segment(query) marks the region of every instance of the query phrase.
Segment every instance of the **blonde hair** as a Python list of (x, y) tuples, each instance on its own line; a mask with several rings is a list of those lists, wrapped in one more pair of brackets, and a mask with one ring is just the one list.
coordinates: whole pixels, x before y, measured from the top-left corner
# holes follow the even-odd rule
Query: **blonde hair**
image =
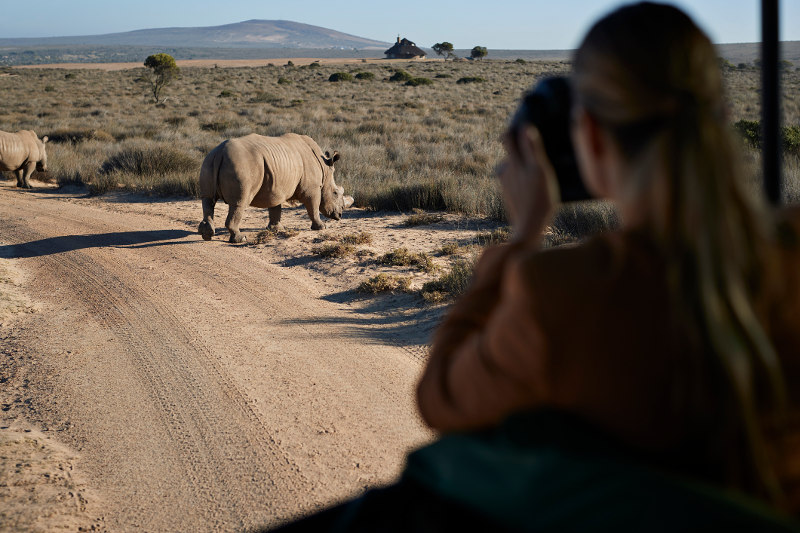
[[(633, 197), (641, 199), (651, 208), (650, 229), (667, 262), (667, 273), (676, 319), (699, 353), (712, 355), (728, 394), (732, 414), (729, 421), (744, 438), (750, 463), (744, 470), (757, 487), (748, 487), (776, 500), (780, 498), (780, 489), (771, 467), (759, 419), (763, 390), (757, 386), (767, 382), (776, 412), (785, 403), (785, 392), (779, 360), (762, 322), (768, 290), (765, 283), (774, 262), (768, 246), (770, 229), (768, 211), (747, 192), (739, 176), (735, 146), (725, 119), (722, 83), (715, 48), (702, 31), (681, 10), (661, 4), (641, 3), (620, 8), (593, 26), (576, 53), (574, 81), (576, 100), (614, 139), (633, 170), (626, 187)], [(730, 478), (731, 484), (751, 484)]]

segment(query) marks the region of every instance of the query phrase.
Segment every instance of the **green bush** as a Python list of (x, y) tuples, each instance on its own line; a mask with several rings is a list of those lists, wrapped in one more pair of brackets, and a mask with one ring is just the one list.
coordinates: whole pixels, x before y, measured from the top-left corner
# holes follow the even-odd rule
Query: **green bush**
[(218, 97), (222, 98), (226, 98), (235, 96), (235, 95), (232, 91), (225, 89), (226, 90), (222, 90), (218, 96)]
[(396, 82), (407, 82), (414, 78), (411, 74), (399, 68), (389, 79), (389, 81)]
[[(734, 125), (735, 128), (742, 136), (750, 146), (756, 149), (761, 149), (762, 145), (762, 134), (760, 121), (744, 120), (739, 120)], [(784, 152), (788, 154), (800, 154), (800, 126), (795, 125), (781, 127), (780, 135)]]
[(308, 65), (308, 68), (311, 69), (316, 69), (321, 68), (321, 64), (319, 62), (315, 61)]
[(438, 79), (443, 79), (452, 78), (452, 75), (447, 73), (438, 73), (440, 74), (436, 74), (434, 77)]
[(752, 147), (756, 148), (760, 148), (761, 144), (761, 127), (759, 121), (747, 120), (741, 119), (734, 124), (735, 128)]
[(787, 126), (782, 128), (783, 147), (786, 153), (800, 155), (800, 125), (795, 125), (793, 126)]
[(433, 80), (423, 77), (414, 77), (405, 83), (406, 86), (412, 86), (431, 85), (433, 84)]
[(482, 77), (476, 76), (471, 76), (467, 77), (463, 77), (457, 80), (458, 85), (459, 84), (474, 83), (479, 83), (486, 82), (486, 79)]
[(375, 77), (374, 73), (370, 72), (357, 72), (355, 76), (356, 79), (364, 81), (373, 80)]
[(280, 85), (289, 84), (293, 83), (287, 78), (282, 76), (278, 78), (277, 83)]
[(347, 72), (335, 72), (329, 77), (328, 81), (332, 82), (349, 81), (354, 81), (353, 75)]

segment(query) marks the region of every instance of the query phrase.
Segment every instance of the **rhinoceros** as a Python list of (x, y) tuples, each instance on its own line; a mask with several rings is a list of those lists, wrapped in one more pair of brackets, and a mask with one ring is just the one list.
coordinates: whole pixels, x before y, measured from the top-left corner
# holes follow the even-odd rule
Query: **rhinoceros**
[(11, 171), (15, 173), (17, 180), (17, 187), (30, 188), (29, 178), (34, 170), (47, 171), (47, 157), (45, 147), (48, 137), (44, 137), (40, 140), (32, 130), (22, 130), (14, 133), (0, 131), (0, 171)]
[(282, 202), (297, 201), (304, 204), (311, 220), (313, 230), (325, 229), (325, 225), (319, 214), (338, 221), (344, 209), (353, 204), (353, 198), (345, 195), (342, 187), (336, 185), (334, 178), (334, 164), (340, 157), (338, 152), (323, 154), (316, 142), (308, 136), (288, 133), (278, 137), (270, 137), (253, 134), (225, 141), (216, 147), (205, 157), (200, 171), (199, 186), (204, 218), (197, 230), (207, 241), (214, 235), (214, 207), (219, 198), (230, 206), (225, 224), (230, 234), (229, 242), (240, 243), (245, 239), (238, 229), (246, 205), (269, 209), (269, 229), (280, 228)]

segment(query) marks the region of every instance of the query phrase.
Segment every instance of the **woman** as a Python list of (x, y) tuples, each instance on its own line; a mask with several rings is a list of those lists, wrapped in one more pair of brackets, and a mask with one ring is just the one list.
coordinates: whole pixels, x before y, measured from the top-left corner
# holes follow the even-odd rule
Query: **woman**
[(418, 404), (424, 420), (435, 429), (445, 432), (492, 428), (517, 411), (551, 407), (585, 419), (663, 469), (747, 492), (794, 513), (800, 512), (800, 398), (792, 388), (800, 374), (800, 209), (774, 216), (755, 201), (757, 195), (743, 188), (725, 114), (721, 78), (713, 45), (685, 14), (674, 7), (645, 3), (621, 8), (594, 24), (575, 55), (573, 82), (575, 100), (573, 136), (582, 176), (589, 190), (616, 203), (623, 227), (575, 246), (540, 251), (541, 236), (554, 211), (555, 179), (535, 127), (505, 135), (506, 158), (498, 170), (514, 232), (511, 243), (486, 251), (477, 266), (471, 288), (452, 309), (435, 336), (427, 368), (418, 386)]

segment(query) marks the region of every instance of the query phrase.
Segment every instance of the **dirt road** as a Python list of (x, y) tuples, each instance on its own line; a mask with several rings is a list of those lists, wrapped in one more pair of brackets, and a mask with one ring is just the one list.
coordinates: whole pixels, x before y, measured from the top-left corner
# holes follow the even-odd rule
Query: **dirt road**
[[(412, 393), (422, 360), (391, 337), (384, 323), (346, 304), (324, 299), (325, 285), (302, 272), (281, 268), (245, 248), (228, 245), (221, 239), (204, 243), (185, 221), (125, 212), (76, 200), (68, 195), (17, 190), (11, 182), (0, 182), (0, 256), (24, 274), (23, 291), (40, 309), (1, 328), (3, 428), (9, 430), (27, 425), (68, 448), (76, 459), (68, 464), (82, 475), (77, 512), (86, 514), (95, 528), (116, 531), (237, 531), (273, 524), (391, 479), (397, 474), (407, 450), (429, 438), (416, 415)], [(14, 513), (7, 498), (1, 511)]]

